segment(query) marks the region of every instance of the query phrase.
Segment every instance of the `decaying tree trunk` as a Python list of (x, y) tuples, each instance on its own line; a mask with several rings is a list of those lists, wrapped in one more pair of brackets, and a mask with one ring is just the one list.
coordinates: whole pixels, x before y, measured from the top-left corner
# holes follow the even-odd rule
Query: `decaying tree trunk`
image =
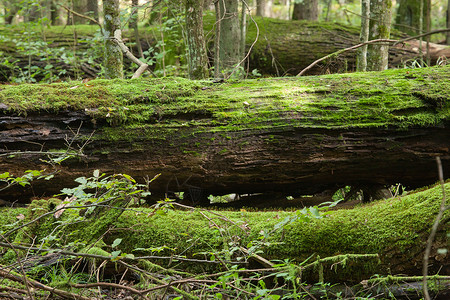
[[(177, 79), (165, 79), (113, 82), (103, 80), (91, 81), (86, 85), (74, 82), (62, 84), (5, 86), (0, 90), (1, 130), (0, 169), (18, 175), (28, 169), (52, 169), (40, 161), (47, 156), (35, 152), (57, 149), (64, 151), (79, 127), (79, 133), (71, 144), (72, 149), (82, 148), (85, 157), (64, 161), (59, 168), (60, 172), (50, 181), (37, 182), (25, 192), (21, 189), (2, 193), (3, 200), (15, 200), (27, 194), (51, 195), (66, 186), (73, 185), (73, 179), (79, 176), (90, 176), (95, 168), (108, 173), (126, 173), (138, 179), (162, 173), (151, 185), (152, 192), (161, 195), (172, 191), (186, 191), (197, 201), (205, 201), (209, 194), (279, 192), (288, 195), (309, 195), (347, 185), (361, 185), (372, 186), (400, 183), (413, 188), (436, 182), (435, 156), (441, 156), (446, 174), (450, 171), (450, 138), (448, 106), (450, 99), (450, 90), (447, 84), (450, 80), (449, 66), (437, 68), (389, 71), (385, 73), (350, 74), (296, 79), (288, 78), (277, 78), (225, 84)], [(19, 151), (36, 151), (32, 153), (7, 157)]]

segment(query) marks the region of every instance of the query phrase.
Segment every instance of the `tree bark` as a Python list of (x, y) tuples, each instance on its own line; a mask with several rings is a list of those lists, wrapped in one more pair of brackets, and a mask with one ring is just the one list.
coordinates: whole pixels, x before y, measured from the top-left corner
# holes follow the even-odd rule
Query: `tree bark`
[[(382, 39), (390, 39), (391, 13), (392, 0), (371, 0), (370, 5), (370, 16), (371, 18), (369, 24), (369, 40)], [(368, 45), (367, 62), (367, 71), (380, 71), (388, 68), (388, 55), (389, 45), (381, 44)]]
[(218, 17), (217, 22), (220, 22), (220, 26), (216, 27), (220, 29), (219, 36), (219, 63), (218, 61), (219, 72), (222, 76), (227, 77), (230, 75), (230, 71), (239, 64), (241, 59), (240, 42), (240, 25), (238, 8), (239, 4), (238, 0), (220, 0), (216, 8), (220, 9), (216, 14)]
[[(88, 0), (87, 3), (87, 11), (89, 14), (89, 16), (98, 21), (99, 20), (98, 1), (96, 0)], [(93, 23), (94, 22), (90, 22), (91, 26)], [(134, 0), (131, 2), (136, 1)]]
[[(73, 9), (74, 11), (83, 15), (87, 15), (88, 10), (88, 6), (87, 2), (96, 1), (94, 0), (71, 0), (71, 1), (73, 5)], [(74, 24), (87, 24), (88, 22), (88, 20), (84, 18), (71, 14), (71, 18), (73, 18), (73, 20)]]
[(187, 0), (185, 9), (186, 11), (186, 44), (188, 55), (189, 77), (192, 79), (205, 79), (209, 77), (208, 64), (208, 59), (206, 51), (203, 28), (203, 0)]
[[(395, 23), (394, 27), (397, 29), (410, 35), (418, 35), (422, 33), (425, 29), (424, 22), (421, 23), (420, 19), (421, 19), (421, 0), (400, 0), (396, 15)], [(427, 1), (423, 1), (423, 11), (428, 11), (428, 6)]]
[(295, 3), (294, 5), (292, 19), (295, 20), (304, 20), (317, 21), (318, 19), (318, 0), (304, 0), (300, 3)]
[[(447, 9), (447, 15), (446, 20), (447, 28), (450, 28), (450, 0), (448, 0)], [(450, 45), (450, 32), (447, 32), (446, 37), (446, 44), (449, 45)]]
[(132, 10), (129, 23), (129, 29), (134, 31), (134, 40), (135, 40), (138, 53), (137, 57), (143, 57), (143, 51), (140, 36), (138, 27), (139, 15), (139, 1), (137, 0), (132, 0), (131, 5), (131, 10)]
[(122, 51), (115, 40), (117, 34), (119, 38), (121, 38), (120, 15), (119, 0), (103, 0), (103, 7), (105, 23), (104, 29), (105, 49), (105, 55), (104, 59), (105, 69), (105, 77), (110, 79), (115, 78), (123, 78), (123, 55)]
[[(361, 20), (360, 43), (364, 43), (368, 41), (369, 35), (370, 12), (370, 0), (361, 0), (361, 13), (362, 17)], [(366, 71), (367, 67), (367, 51), (368, 47), (365, 45), (358, 50), (357, 62), (356, 71)]]
[(265, 16), (265, 12), (266, 0), (256, 0), (256, 16), (260, 16), (264, 17)]
[[(401, 183), (412, 188), (436, 182), (435, 155), (441, 156), (447, 178), (450, 170), (448, 101), (450, 90), (445, 83), (450, 81), (449, 65), (444, 67), (415, 70), (399, 70), (378, 74), (373, 73), (327, 77), (271, 79), (219, 85), (178, 79), (165, 79), (163, 85), (159, 79), (125, 82), (90, 81), (88, 86), (77, 86), (71, 89), (65, 84), (49, 85), (4, 86), (0, 91), (1, 131), (0, 169), (19, 175), (27, 169), (50, 169), (40, 161), (44, 155), (34, 153), (18, 155), (15, 159), (6, 156), (18, 151), (47, 151), (53, 149), (64, 149), (82, 122), (80, 133), (72, 145), (82, 145), (89, 140), (82, 151), (88, 156), (63, 162), (58, 175), (50, 182), (38, 182), (26, 192), (50, 195), (73, 183), (74, 177), (91, 175), (94, 168), (109, 173), (126, 173), (137, 179), (162, 174), (151, 186), (152, 192), (159, 195), (170, 192), (185, 191), (192, 195), (194, 201), (206, 201), (206, 196), (234, 193), (244, 194), (278, 192), (287, 195), (310, 195), (342, 186), (375, 186)], [(8, 198), (13, 200), (26, 194), (23, 190), (11, 191)], [(71, 102), (58, 109), (48, 103), (61, 106), (64, 101)], [(42, 95), (46, 95), (46, 102), (41, 102)], [(1, 197), (7, 200), (5, 191)], [(93, 138), (88, 137), (95, 130)]]

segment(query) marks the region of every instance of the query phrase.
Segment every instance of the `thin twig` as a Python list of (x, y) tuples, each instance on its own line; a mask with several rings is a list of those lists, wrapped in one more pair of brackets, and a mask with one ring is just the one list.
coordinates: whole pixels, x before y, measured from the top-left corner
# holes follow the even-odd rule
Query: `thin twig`
[(96, 20), (95, 19), (85, 15), (79, 13), (63, 5), (59, 4), (56, 4), (59, 6), (63, 8), (69, 12), (79, 17), (84, 18), (98, 25), (101, 29), (103, 32), (103, 28), (101, 24)]
[(429, 300), (431, 299), (429, 294), (427, 285), (428, 269), (429, 257), (431, 253), (432, 244), (436, 234), (440, 222), (446, 209), (446, 202), (445, 185), (443, 177), (443, 170), (441, 160), (438, 155), (436, 158), (436, 164), (437, 162), (439, 180), (441, 185), (443, 194), (441, 204), (437, 215), (431, 230), (431, 232), (428, 238), (423, 261), (423, 291), (425, 300)]
[(4, 236), (0, 234), (1, 237), (7, 242), (10, 247), (14, 252), (16, 256), (17, 261), (20, 267), (21, 272), (24, 279), (24, 284), (26, 288), (28, 296), (33, 300), (34, 298), (32, 293), (31, 292), (28, 280), (27, 279), (25, 271), (23, 265), (22, 261), (20, 258), (20, 256), (16, 249)]
[(339, 50), (323, 57), (315, 61), (305, 68), (298, 74), (295, 76), (299, 77), (301, 76), (307, 71), (313, 67), (320, 62), (325, 60), (331, 57), (337, 56), (345, 52), (351, 51), (369, 44), (382, 43), (393, 43), (393, 46), (421, 37), (430, 35), (443, 32), (450, 31), (450, 29), (439, 29), (441, 30), (436, 30), (416, 36), (400, 40), (386, 39), (379, 39), (373, 40), (363, 43), (358, 44), (344, 49)]
[(323, 57), (315, 61), (305, 68), (298, 74), (295, 76), (299, 77), (301, 76), (307, 71), (313, 67), (320, 62), (325, 60), (331, 57), (337, 56), (345, 52), (351, 51), (369, 44), (384, 43), (392, 43), (399, 42), (398, 40), (388, 39), (376, 39), (367, 42), (358, 44), (344, 49), (339, 50)]
[[(56, 249), (42, 248), (25, 246), (21, 245), (11, 244), (0, 242), (1, 247), (13, 248), (14, 247), (18, 249), (25, 250), (31, 250), (41, 252), (50, 252), (57, 253), (62, 255), (66, 255), (80, 257), (93, 258), (107, 260), (111, 260), (110, 256), (99, 255), (95, 254), (84, 253), (68, 251), (69, 250)], [(175, 260), (189, 262), (200, 263), (219, 264), (224, 262), (216, 261), (204, 260), (196, 259), (192, 259), (183, 257), (173, 256), (140, 256), (142, 257), (126, 258), (124, 259), (132, 261), (154, 259), (171, 260)], [(225, 263), (232, 264), (246, 264), (245, 262), (225, 261)]]
[(3, 277), (13, 281), (24, 283), (27, 279), (31, 286), (35, 288), (43, 290), (48, 291), (64, 298), (69, 299), (88, 300), (92, 300), (89, 298), (72, 293), (62, 290), (50, 287), (32, 279), (22, 278), (21, 276), (12, 274), (11, 270), (0, 270), (0, 277)]
[(70, 284), (71, 287), (80, 288), (102, 287), (110, 287), (118, 289), (122, 289), (127, 290), (133, 293), (138, 295), (144, 299), (150, 299), (146, 297), (144, 292), (133, 288), (128, 286), (123, 285), (114, 283), (100, 282), (96, 282), (98, 283), (78, 284)]

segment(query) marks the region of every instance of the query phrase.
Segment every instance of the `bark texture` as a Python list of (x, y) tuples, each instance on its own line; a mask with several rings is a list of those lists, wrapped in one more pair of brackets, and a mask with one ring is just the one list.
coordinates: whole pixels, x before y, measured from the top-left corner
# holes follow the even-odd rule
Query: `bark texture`
[[(447, 28), (450, 28), (450, 0), (449, 0), (447, 6), (447, 20), (446, 18), (447, 22), (446, 22), (447, 24)], [(450, 32), (447, 32), (446, 37), (446, 41), (447, 45), (450, 45)]]
[[(64, 161), (55, 179), (36, 183), (31, 190), (11, 190), (8, 199), (14, 200), (30, 193), (50, 195), (73, 183), (73, 179), (80, 176), (90, 176), (95, 168), (108, 173), (126, 173), (138, 179), (163, 174), (150, 186), (153, 193), (161, 195), (169, 192), (184, 191), (189, 193), (194, 201), (203, 201), (210, 194), (277, 192), (287, 195), (310, 195), (345, 185), (358, 186), (374, 186), (401, 183), (409, 187), (419, 187), (436, 181), (435, 155), (440, 155), (448, 178), (450, 167), (450, 137), (448, 107), (450, 99), (448, 67), (414, 70), (398, 70), (380, 74), (373, 73), (310, 78), (257, 80), (219, 85), (212, 83), (174, 79), (113, 82), (99, 80), (72, 89), (66, 84), (43, 86), (36, 85), (10, 86), (0, 91), (1, 123), (1, 142), (0, 169), (19, 175), (27, 169), (50, 169), (41, 160), (44, 155), (35, 153), (16, 155), (14, 159), (7, 156), (13, 152), (65, 149), (79, 127), (80, 133), (72, 144), (82, 146), (95, 129), (94, 135), (83, 149), (86, 157)], [(45, 102), (39, 102), (45, 94)], [(20, 107), (28, 107), (25, 113)]]
[[(363, 43), (367, 42), (369, 37), (369, 33), (370, 11), (370, 0), (361, 0), (361, 23), (360, 42)], [(367, 50), (369, 46), (365, 45), (358, 50), (357, 64), (356, 69), (358, 71), (366, 71), (367, 67)]]
[(208, 59), (206, 51), (206, 47), (204, 38), (203, 23), (203, 0), (186, 0), (186, 34), (187, 38), (186, 45), (188, 53), (189, 77), (192, 79), (205, 79), (209, 77), (208, 64)]
[(104, 0), (103, 3), (103, 7), (105, 23), (104, 29), (105, 47), (105, 56), (104, 60), (105, 68), (105, 77), (110, 79), (115, 78), (123, 78), (123, 55), (122, 51), (118, 45), (114, 40), (117, 33), (121, 39), (120, 14), (119, 0)]
[(241, 58), (240, 43), (240, 24), (238, 8), (239, 8), (239, 4), (238, 0), (220, 0), (216, 8), (220, 10), (215, 14), (218, 18), (217, 22), (220, 22), (219, 42), (219, 60), (218, 64), (220, 72), (224, 74), (227, 78), (227, 73), (239, 63)]
[[(98, 1), (96, 0), (88, 0), (86, 6), (87, 4), (87, 9), (88, 15), (98, 21), (99, 14), (98, 7)], [(133, 0), (132, 2), (136, 2), (137, 1)], [(92, 22), (89, 23), (93, 24)]]
[(425, 29), (425, 22), (420, 20), (422, 14), (421, 10), (421, 6), (423, 6), (423, 18), (424, 20), (425, 13), (428, 9), (428, 5), (427, 0), (400, 0), (399, 5), (397, 11), (395, 22), (395, 28), (412, 36), (421, 34)]
[(295, 20), (304, 20), (317, 21), (318, 19), (318, 0), (302, 0), (302, 2), (296, 3), (294, 3), (292, 19)]
[[(371, 18), (369, 24), (369, 40), (382, 39), (390, 39), (391, 15), (392, 0), (370, 0), (370, 16)], [(372, 71), (377, 71), (386, 70), (388, 67), (389, 49), (389, 45), (381, 44), (373, 44), (368, 46), (367, 61), (367, 70)]]

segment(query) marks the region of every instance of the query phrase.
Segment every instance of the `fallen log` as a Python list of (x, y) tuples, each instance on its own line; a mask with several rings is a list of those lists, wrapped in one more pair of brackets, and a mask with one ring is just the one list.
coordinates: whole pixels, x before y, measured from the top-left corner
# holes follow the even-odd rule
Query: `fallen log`
[[(257, 19), (260, 35), (250, 54), (249, 61), (249, 70), (256, 69), (263, 74), (287, 75), (296, 75), (316, 60), (343, 49), (359, 44), (359, 28), (341, 24), (324, 22), (290, 21), (263, 18), (263, 20)], [(422, 43), (421, 48), (417, 39), (389, 47), (389, 68), (410, 66), (422, 57), (422, 53), (426, 56), (426, 43)], [(305, 74), (321, 74), (352, 71), (356, 70), (356, 52), (346, 52), (327, 60), (311, 69)], [(430, 60), (432, 65), (443, 59), (450, 57), (450, 47), (433, 43), (430, 43)], [(249, 22), (247, 45), (256, 39), (256, 30), (254, 22)], [(398, 32), (391, 33), (391, 39), (401, 40), (408, 37)]]
[[(160, 211), (150, 208), (135, 208), (125, 211), (116, 219), (105, 218), (82, 223), (92, 227), (98, 226), (107, 231), (102, 237), (106, 259), (111, 249), (110, 245), (118, 238), (122, 241), (115, 249), (132, 255), (131, 261), (148, 259), (166, 268), (176, 264), (177, 268), (189, 272), (220, 271), (224, 260), (242, 264), (246, 262), (249, 269), (266, 269), (267, 273), (280, 272), (295, 273), (301, 281), (314, 282), (336, 282), (357, 283), (371, 278), (375, 274), (381, 275), (410, 276), (421, 275), (426, 241), (443, 197), (442, 187), (438, 185), (427, 189), (412, 192), (405, 196), (392, 198), (359, 206), (353, 209), (327, 212), (319, 217), (307, 217), (299, 212), (273, 211), (268, 212), (234, 211), (211, 211), (199, 208), (167, 209)], [(449, 229), (449, 209), (441, 220), (429, 259), (430, 276), (436, 274), (444, 275), (450, 273), (450, 261), (446, 252), (438, 250), (448, 247), (446, 235)], [(34, 201), (28, 209), (0, 208), (0, 227), (9, 230), (17, 215), (22, 214), (32, 219), (52, 209), (48, 201)], [(26, 237), (41, 242), (55, 227), (60, 226), (60, 219), (56, 219), (51, 214), (33, 225), (25, 227)], [(98, 231), (85, 230), (83, 235), (66, 235), (66, 244), (75, 239), (97, 241)], [(254, 245), (259, 252), (257, 259), (252, 259), (248, 245)], [(364, 287), (376, 285), (384, 286), (381, 278), (364, 283)], [(287, 260), (289, 264), (276, 267), (270, 264)], [(68, 209), (60, 218), (68, 218), (74, 214)], [(388, 277), (387, 280), (402, 283), (401, 277)], [(77, 256), (74, 252), (61, 251), (61, 255)], [(445, 194), (450, 193), (450, 183), (445, 183)], [(114, 230), (106, 230), (106, 224), (114, 225)], [(40, 248), (30, 247), (28, 251), (41, 250)], [(151, 249), (160, 249), (152, 254)], [(81, 257), (90, 256), (82, 253)], [(19, 245), (20, 249), (27, 248)]]
[(55, 166), (59, 173), (50, 181), (41, 180), (28, 189), (8, 189), (2, 192), (2, 199), (28, 201), (25, 195), (49, 196), (74, 183), (73, 179), (80, 176), (91, 176), (95, 169), (108, 173), (126, 173), (139, 180), (162, 173), (151, 185), (151, 190), (158, 198), (171, 192), (185, 191), (194, 203), (209, 204), (208, 195), (265, 193), (278, 192), (287, 195), (310, 195), (348, 185), (373, 187), (401, 183), (409, 188), (423, 186), (437, 181), (435, 156), (441, 156), (446, 179), (450, 169), (450, 132), (449, 128), (450, 66), (430, 68), (298, 78), (279, 78), (218, 83), (180, 79), (96, 80), (84, 84), (79, 82), (33, 85), (2, 86), (0, 92), (0, 169), (18, 176), (28, 169), (54, 169), (42, 161), (51, 153), (66, 152), (73, 157)]

